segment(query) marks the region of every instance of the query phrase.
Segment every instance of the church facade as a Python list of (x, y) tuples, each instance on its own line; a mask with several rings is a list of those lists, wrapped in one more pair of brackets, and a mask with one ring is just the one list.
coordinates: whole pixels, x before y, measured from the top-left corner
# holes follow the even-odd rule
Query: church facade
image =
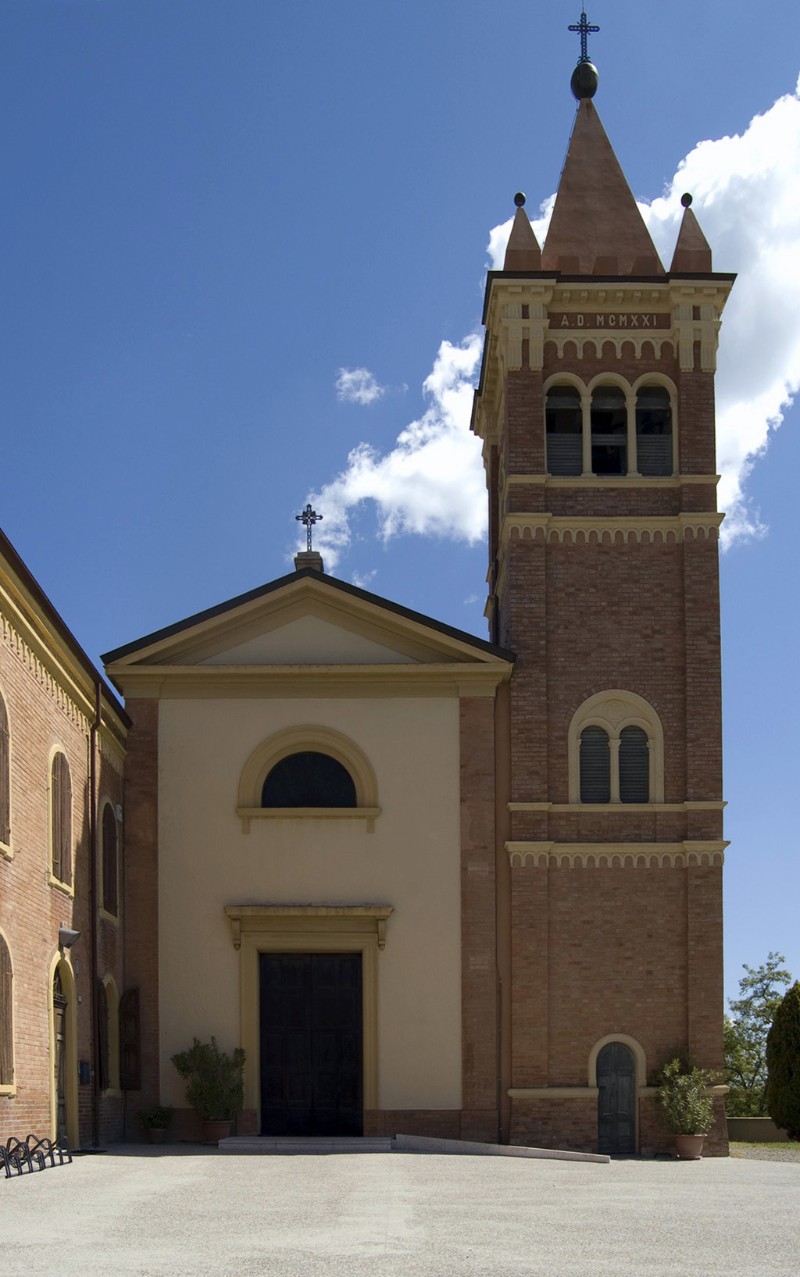
[[(419, 1134), (648, 1155), (669, 1148), (652, 1087), (653, 1073), (679, 1049), (714, 1071), (722, 1066), (722, 825), (718, 551), (714, 430), (714, 376), (719, 318), (734, 277), (712, 271), (711, 252), (687, 200), (670, 270), (660, 261), (594, 107), (592, 76), (577, 77), (578, 111), (546, 241), (539, 246), (520, 197), (503, 268), (487, 277), (485, 351), (471, 426), (483, 443), (489, 506), (488, 642), (326, 576), (318, 554), (299, 555), (292, 574), (108, 653), (106, 672), (126, 703), (109, 702), (125, 753), (119, 904), (120, 969), (114, 976), (115, 1022), (100, 1004), (91, 1061), (111, 1031), (120, 1104), (104, 1137), (137, 1136), (136, 1113), (159, 1102), (175, 1106), (174, 1134), (191, 1138), (197, 1130), (170, 1057), (199, 1036), (247, 1052), (241, 1134)], [(97, 995), (97, 963), (82, 939), (61, 954), (80, 996), (79, 954)], [(74, 1088), (62, 1098), (76, 1141), (90, 1142), (90, 1114)], [(24, 1086), (18, 1063), (14, 1096), (0, 1084), (0, 1135)], [(23, 958), (0, 896), (0, 937)], [(711, 1151), (727, 1151), (721, 1099)]]

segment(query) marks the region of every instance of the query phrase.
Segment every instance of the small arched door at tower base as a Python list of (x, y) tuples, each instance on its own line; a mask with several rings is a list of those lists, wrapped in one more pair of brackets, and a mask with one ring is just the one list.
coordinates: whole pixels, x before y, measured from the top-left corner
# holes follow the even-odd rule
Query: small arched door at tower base
[(608, 1154), (633, 1154), (636, 1150), (636, 1061), (633, 1053), (627, 1045), (621, 1042), (608, 1042), (600, 1051), (597, 1058), (598, 1114), (598, 1152)]
[(53, 987), (54, 1087), (56, 1110), (56, 1142), (62, 1147), (69, 1147), (67, 1107), (68, 1102), (66, 1080), (67, 1058), (67, 1015), (68, 1001), (65, 995), (58, 967), (54, 976)]

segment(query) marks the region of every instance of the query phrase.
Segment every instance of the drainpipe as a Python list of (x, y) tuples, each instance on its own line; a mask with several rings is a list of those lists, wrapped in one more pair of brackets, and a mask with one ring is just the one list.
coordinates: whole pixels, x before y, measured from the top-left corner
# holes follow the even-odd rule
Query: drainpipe
[(90, 790), (89, 811), (90, 879), (89, 900), (90, 908), (91, 970), (91, 985), (90, 1000), (92, 1020), (91, 1039), (93, 1045), (92, 1096), (92, 1147), (99, 1148), (99, 1049), (97, 987), (98, 975), (98, 937), (97, 892), (98, 850), (98, 782), (97, 753), (102, 711), (102, 689), (99, 679), (95, 685), (95, 715), (90, 730)]

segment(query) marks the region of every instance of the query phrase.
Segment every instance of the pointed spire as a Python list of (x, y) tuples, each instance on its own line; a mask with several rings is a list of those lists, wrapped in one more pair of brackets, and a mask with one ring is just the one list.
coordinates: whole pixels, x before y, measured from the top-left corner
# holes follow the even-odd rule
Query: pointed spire
[(587, 97), (580, 100), (550, 224), (542, 254), (542, 269), (582, 275), (663, 275), (664, 268), (592, 101)]
[(506, 251), (503, 268), (504, 271), (521, 271), (528, 272), (541, 270), (541, 250), (530, 222), (524, 208), (525, 195), (519, 191), (515, 197), (516, 211)]
[(691, 207), (693, 197), (688, 193), (683, 195), (681, 202), (684, 209), (683, 217), (669, 273), (710, 273), (712, 269), (712, 251)]

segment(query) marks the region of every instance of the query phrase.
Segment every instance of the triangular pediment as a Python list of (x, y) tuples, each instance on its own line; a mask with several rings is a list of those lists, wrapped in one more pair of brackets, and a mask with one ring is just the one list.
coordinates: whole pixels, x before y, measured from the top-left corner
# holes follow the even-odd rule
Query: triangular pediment
[(356, 668), (478, 666), (507, 665), (508, 655), (488, 643), (317, 572), (301, 571), (192, 617), (110, 653), (105, 658), (109, 675), (121, 686), (134, 672), (205, 671), (218, 674), (258, 670)]

